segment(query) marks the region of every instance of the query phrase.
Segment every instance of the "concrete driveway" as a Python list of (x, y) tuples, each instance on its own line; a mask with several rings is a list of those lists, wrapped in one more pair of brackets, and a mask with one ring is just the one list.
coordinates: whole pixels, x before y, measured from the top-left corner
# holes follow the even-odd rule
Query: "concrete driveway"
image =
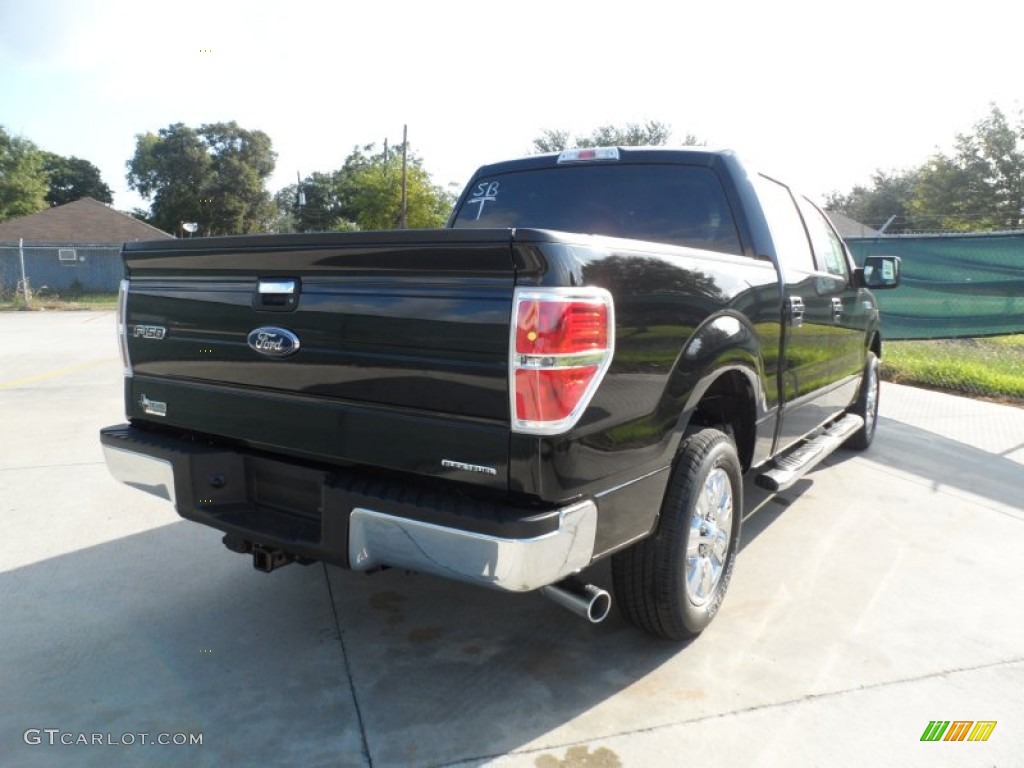
[[(1024, 766), (1024, 410), (885, 384), (876, 446), (863, 455), (842, 451), (794, 488), (773, 498), (749, 486), (743, 548), (721, 615), (699, 639), (685, 646), (658, 641), (629, 628), (616, 614), (595, 628), (536, 595), (507, 595), (392, 570), (371, 577), (316, 565), (263, 574), (223, 548), (217, 532), (180, 520), (167, 503), (117, 484), (106, 474), (97, 440), (98, 428), (124, 419), (112, 312), (0, 314), (0, 766), (110, 765), (455, 766), (860, 766)], [(988, 741), (920, 741), (930, 721), (996, 721)], [(599, 567), (592, 580), (608, 584), (607, 570)]]

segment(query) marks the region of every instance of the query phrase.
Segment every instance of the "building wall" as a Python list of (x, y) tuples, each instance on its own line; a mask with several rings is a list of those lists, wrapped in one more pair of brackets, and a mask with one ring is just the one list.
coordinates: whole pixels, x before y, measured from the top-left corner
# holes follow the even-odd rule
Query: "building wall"
[[(32, 243), (23, 246), (25, 275), (32, 290), (38, 292), (45, 288), (56, 293), (83, 292), (116, 292), (123, 275), (123, 267), (120, 256), (121, 244), (94, 244), (82, 243), (48, 244)], [(21, 282), (21, 260), (18, 243), (0, 243), (0, 293), (13, 293)]]

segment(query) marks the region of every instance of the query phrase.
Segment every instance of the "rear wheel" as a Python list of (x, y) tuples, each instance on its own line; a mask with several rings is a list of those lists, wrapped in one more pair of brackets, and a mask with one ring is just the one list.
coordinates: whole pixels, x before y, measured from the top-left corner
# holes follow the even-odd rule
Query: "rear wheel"
[(680, 447), (661, 509), (657, 532), (651, 536), (612, 557), (613, 590), (622, 613), (630, 623), (653, 634), (677, 640), (693, 637), (707, 627), (719, 609), (731, 578), (738, 546), (742, 511), (742, 490), (741, 467), (734, 443), (725, 433), (714, 429), (705, 429), (686, 438)]
[(877, 424), (880, 387), (880, 361), (873, 351), (869, 351), (867, 356), (860, 389), (857, 400), (850, 409), (850, 413), (860, 416), (864, 419), (864, 426), (848, 438), (846, 446), (855, 450), (865, 450), (872, 444)]

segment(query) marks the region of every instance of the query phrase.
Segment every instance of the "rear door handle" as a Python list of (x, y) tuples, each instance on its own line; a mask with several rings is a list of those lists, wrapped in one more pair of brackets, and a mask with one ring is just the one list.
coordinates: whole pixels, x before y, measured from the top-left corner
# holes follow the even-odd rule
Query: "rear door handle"
[(841, 318), (843, 311), (842, 299), (835, 297), (831, 298), (832, 316), (834, 322), (838, 322)]
[(789, 316), (790, 323), (792, 327), (800, 327), (803, 323), (805, 311), (805, 304), (801, 297), (797, 296), (792, 296), (788, 298)]

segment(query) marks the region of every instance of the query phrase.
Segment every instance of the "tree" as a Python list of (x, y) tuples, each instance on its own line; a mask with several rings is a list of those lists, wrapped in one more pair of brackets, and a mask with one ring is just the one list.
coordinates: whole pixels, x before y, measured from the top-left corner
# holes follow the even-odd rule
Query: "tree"
[(873, 173), (871, 187), (857, 185), (846, 195), (834, 191), (826, 196), (825, 208), (829, 211), (841, 213), (859, 222), (875, 229), (880, 229), (887, 224), (886, 233), (896, 233), (908, 227), (912, 203), (918, 181), (918, 170), (878, 172)]
[(937, 217), (940, 228), (953, 230), (992, 229), (1021, 226), (1024, 206), (1024, 148), (1020, 145), (1024, 137), (1024, 115), (1018, 113), (1018, 127), (1013, 129), (1002, 111), (993, 103), (989, 115), (976, 123), (972, 134), (957, 134), (953, 155), (936, 153), (922, 169), (912, 208), (917, 215)]
[(339, 180), (338, 171), (326, 173), (315, 172), (306, 177), (297, 185), (290, 185), (279, 191), (275, 196), (275, 201), (279, 211), (286, 212), (290, 218), (295, 231), (343, 231), (357, 228), (354, 222), (348, 219), (342, 211), (338, 188)]
[[(619, 146), (664, 146), (669, 143), (671, 136), (671, 127), (658, 121), (648, 120), (644, 124), (628, 123), (623, 127), (608, 125), (600, 126), (588, 135), (579, 135), (571, 142), (569, 131), (548, 129), (544, 130), (541, 135), (533, 140), (534, 150), (539, 153), (561, 151), (574, 147)], [(683, 146), (696, 146), (704, 144), (691, 134), (687, 134), (682, 143)]]
[[(913, 194), (908, 203), (908, 219), (910, 228), (919, 231), (937, 230), (950, 231), (966, 231), (989, 228), (978, 214), (989, 201), (984, 204), (978, 199), (979, 186), (976, 178), (950, 158), (938, 153), (918, 169), (918, 180), (914, 187)], [(985, 198), (989, 197), (985, 190), (981, 193)]]
[(533, 140), (534, 150), (538, 153), (560, 152), (570, 147), (570, 135), (568, 131), (561, 131), (550, 129), (545, 129), (541, 135)]
[[(302, 180), (298, 186), (289, 186), (278, 192), (276, 199), (279, 210), (288, 215), (298, 231), (395, 229), (401, 224), (402, 146), (378, 152), (374, 143), (354, 148), (340, 169), (330, 173), (314, 173)], [(419, 157), (410, 151), (407, 158), (407, 183), (406, 226), (410, 228), (437, 228), (445, 224), (455, 198), (444, 189), (433, 184)]]
[(297, 218), (292, 209), (296, 205), (297, 185), (289, 185), (276, 192), (273, 197), (273, 202), (276, 212), (269, 224), (268, 230), (272, 233), (291, 233), (299, 231)]
[(49, 187), (45, 200), (52, 206), (62, 205), (86, 197), (91, 197), (101, 202), (110, 204), (114, 201), (110, 188), (102, 180), (99, 169), (89, 161), (73, 156), (66, 157), (50, 152), (43, 152), (43, 167), (49, 179)]
[[(354, 148), (339, 172), (339, 190), (342, 212), (345, 218), (355, 222), (361, 229), (389, 229), (399, 227), (401, 218), (402, 148), (400, 144), (390, 151), (386, 149), (374, 154), (375, 144)], [(419, 157), (410, 151), (407, 158), (407, 228), (438, 228), (445, 224), (454, 202), (453, 196), (442, 188), (433, 184)]]
[(885, 173), (878, 171), (872, 176), (872, 187), (856, 186), (849, 194), (831, 193), (827, 198), (826, 209), (843, 213), (870, 226), (879, 227), (893, 215), (897, 215), (896, 225), (886, 231), (917, 230), (981, 231), (1020, 227), (1024, 221), (1024, 113), (1018, 113), (1016, 127), (1012, 126), (1002, 111), (993, 103), (989, 115), (976, 123), (972, 133), (956, 135), (953, 153), (937, 152), (923, 165), (907, 171)]
[(648, 120), (645, 124), (629, 123), (623, 128), (610, 125), (601, 126), (594, 130), (589, 137), (577, 137), (577, 146), (658, 146), (667, 145), (671, 135), (671, 129), (668, 125), (656, 121)]
[(261, 231), (267, 228), (274, 214), (274, 208), (264, 184), (274, 168), (276, 158), (269, 136), (262, 131), (244, 129), (233, 122), (201, 125), (197, 130), (178, 122), (154, 133), (136, 135), (136, 151), (127, 164), (129, 186), (147, 199), (152, 199), (149, 222), (167, 231), (179, 233), (182, 222), (197, 222), (201, 233), (207, 235), (237, 234)]
[(46, 208), (47, 176), (43, 166), (43, 154), (31, 141), (17, 136), (11, 136), (0, 126), (0, 221), (37, 212)]

